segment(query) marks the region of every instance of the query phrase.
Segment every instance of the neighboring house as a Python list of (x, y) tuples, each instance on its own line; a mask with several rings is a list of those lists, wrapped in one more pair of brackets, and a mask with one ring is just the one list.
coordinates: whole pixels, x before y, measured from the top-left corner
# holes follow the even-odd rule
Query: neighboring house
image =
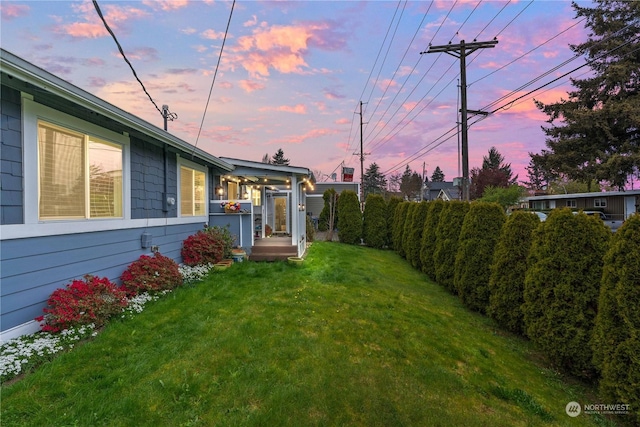
[(430, 201), (440, 199), (448, 201), (451, 200), (460, 200), (460, 187), (455, 185), (454, 186), (454, 182), (429, 182), (425, 184), (425, 189), (423, 195), (425, 201)]
[(597, 211), (604, 213), (608, 219), (619, 221), (623, 221), (633, 214), (640, 211), (640, 190), (600, 192), (565, 194), (541, 195), (528, 197), (524, 200), (528, 203), (528, 209), (539, 211), (544, 211), (556, 208), (567, 207), (574, 210)]
[[(182, 241), (207, 225), (229, 225), (238, 245), (250, 252), (254, 241), (255, 219), (253, 206), (258, 194), (264, 200), (284, 194), (288, 204), (283, 208), (289, 213), (284, 222), (285, 232), (289, 233), (299, 255), (303, 253), (306, 240), (300, 218), (304, 218), (304, 191), (300, 182), (311, 175), (307, 169), (261, 165), (253, 168), (240, 160), (218, 158), (125, 111), (118, 108), (0, 48), (1, 93), (0, 210), (0, 341), (38, 330), (38, 324), (32, 320), (41, 314), (52, 291), (86, 274), (104, 276), (116, 282), (127, 266), (142, 255), (157, 251), (180, 262)], [(280, 189), (275, 194), (263, 186), (241, 201), (242, 207), (252, 214), (224, 214), (219, 199), (244, 197), (245, 181), (268, 178), (273, 172), (289, 176), (293, 190)], [(262, 224), (278, 217), (268, 205), (260, 210)]]

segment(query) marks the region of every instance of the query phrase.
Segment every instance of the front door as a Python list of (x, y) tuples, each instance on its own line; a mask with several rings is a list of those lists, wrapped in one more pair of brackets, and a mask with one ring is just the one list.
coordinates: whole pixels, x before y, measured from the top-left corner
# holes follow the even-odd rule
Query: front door
[(288, 205), (288, 195), (280, 195), (274, 197), (274, 208), (275, 212), (274, 224), (274, 228), (273, 232), (279, 234), (289, 234)]

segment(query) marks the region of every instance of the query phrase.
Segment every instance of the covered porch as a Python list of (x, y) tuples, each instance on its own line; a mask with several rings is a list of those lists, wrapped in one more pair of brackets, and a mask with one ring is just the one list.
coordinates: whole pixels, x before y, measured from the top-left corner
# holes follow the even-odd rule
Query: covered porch
[[(224, 161), (234, 166), (234, 170), (227, 175), (218, 177), (219, 181), (215, 183), (216, 200), (211, 200), (210, 217), (210, 225), (230, 226), (230, 230), (237, 240), (236, 244), (246, 252), (251, 260), (262, 261), (272, 261), (278, 259), (285, 259), (290, 256), (303, 256), (306, 248), (306, 191), (313, 188), (314, 180), (311, 172), (308, 168), (280, 165), (275, 165), (238, 159), (224, 158)], [(224, 212), (222, 204), (231, 201), (240, 204), (240, 211), (229, 214)]]

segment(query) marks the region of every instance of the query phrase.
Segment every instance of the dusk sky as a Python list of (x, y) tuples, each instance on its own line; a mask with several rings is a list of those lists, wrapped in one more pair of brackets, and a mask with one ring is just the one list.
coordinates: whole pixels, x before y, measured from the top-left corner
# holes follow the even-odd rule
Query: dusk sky
[[(159, 107), (166, 103), (179, 119), (169, 123), (169, 132), (214, 155), (258, 161), (282, 148), (292, 165), (309, 167), (320, 182), (333, 172), (339, 173), (341, 163), (356, 169), (355, 180), (360, 178), (360, 129), (359, 102), (363, 101), (365, 169), (374, 161), (385, 174), (402, 173), (406, 165), (421, 174), (425, 162), (428, 177), (438, 165), (449, 181), (458, 175), (458, 139), (454, 130), (457, 122), (459, 59), (445, 53), (419, 54), (432, 46), (498, 39), (498, 44), (492, 49), (481, 49), (467, 57), (468, 107), (475, 110), (500, 110), (469, 128), (470, 168), (479, 167), (490, 147), (495, 145), (523, 181), (530, 153), (544, 149), (546, 116), (536, 109), (533, 98), (549, 103), (562, 99), (571, 88), (568, 76), (510, 104), (513, 100), (584, 64), (586, 59), (575, 57), (568, 45), (583, 43), (588, 36), (583, 21), (578, 21), (569, 1), (293, 1), (236, 1), (213, 90), (212, 83), (231, 10), (231, 1), (111, 1), (97, 0), (103, 14), (151, 97)], [(91, 1), (1, 1), (1, 46), (2, 48), (161, 128), (163, 119), (143, 91), (101, 21)], [(570, 76), (583, 78), (590, 69), (584, 66)], [(201, 132), (199, 131), (210, 90), (211, 96)]]

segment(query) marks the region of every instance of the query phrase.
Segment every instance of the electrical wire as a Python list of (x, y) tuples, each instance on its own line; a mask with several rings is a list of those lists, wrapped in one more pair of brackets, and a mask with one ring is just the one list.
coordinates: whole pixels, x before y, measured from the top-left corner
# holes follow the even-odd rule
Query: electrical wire
[[(578, 70), (596, 61), (629, 44), (639, 42), (640, 38), (628, 41), (612, 49), (560, 76), (502, 105), (489, 112), (488, 116), (484, 116), (473, 122), (467, 125), (470, 127), (475, 124), (504, 109), (509, 106), (518, 105), (514, 103), (546, 87), (555, 82), (568, 76)], [(410, 163), (418, 158), (427, 154), (440, 146), (454, 136), (452, 135), (442, 141), (434, 145), (439, 140), (451, 132), (455, 127), (450, 129), (442, 135), (405, 159), (383, 173), (385, 174), (397, 170), (403, 166)], [(636, 52), (640, 51), (640, 47), (623, 55), (625, 56), (630, 55)]]
[[(368, 76), (359, 98), (359, 102), (362, 100), (367, 87), (368, 86), (381, 54), (384, 46), (391, 30), (396, 15), (403, 0), (399, 0), (388, 28), (382, 43), (378, 51), (376, 58)], [(352, 145), (351, 136), (349, 136), (346, 151), (345, 157), (343, 160), (345, 163), (347, 154), (352, 151), (351, 146)], [(355, 116), (353, 116), (352, 121), (352, 129), (355, 118)], [(355, 141), (355, 135), (354, 137), (354, 143)]]
[(194, 151), (197, 146), (201, 133), (210, 101), (214, 85), (220, 64), (223, 52), (229, 29), (233, 13), (236, 0), (233, 0), (230, 13), (224, 35), (218, 59), (212, 80), (206, 104), (204, 109), (202, 118), (194, 146)]
[(98, 15), (102, 21), (106, 29), (112, 37), (118, 49), (124, 60), (128, 65), (133, 73), (134, 76), (141, 86), (144, 92), (148, 97), (151, 102), (159, 113), (163, 116), (162, 112), (155, 102), (151, 96), (138, 76), (133, 66), (126, 56), (115, 34), (109, 26), (105, 19), (97, 2), (97, 0), (92, 0), (95, 9)]
[[(570, 30), (585, 20), (587, 18), (583, 18), (559, 33), (555, 35), (547, 40), (541, 43), (532, 49), (523, 54), (504, 65), (498, 68), (484, 76), (468, 84), (467, 87), (468, 87), (496, 73), (509, 66), (543, 46), (563, 34)], [(569, 62), (581, 56), (582, 55), (577, 55), (572, 58)]]

